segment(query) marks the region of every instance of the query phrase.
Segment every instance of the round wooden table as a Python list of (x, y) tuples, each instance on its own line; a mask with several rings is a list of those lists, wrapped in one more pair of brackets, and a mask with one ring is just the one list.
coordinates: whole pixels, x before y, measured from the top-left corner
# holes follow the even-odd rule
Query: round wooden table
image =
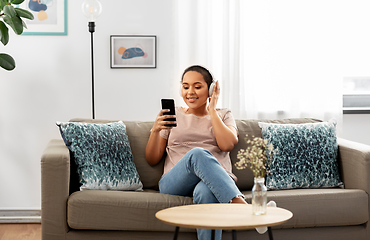
[(233, 230), (233, 239), (236, 238), (235, 230), (248, 229), (253, 229), (259, 227), (268, 227), (269, 235), (270, 239), (273, 240), (271, 226), (279, 225), (289, 220), (293, 215), (291, 212), (285, 209), (277, 207), (267, 207), (267, 213), (264, 215), (253, 215), (252, 210), (252, 205), (240, 204), (199, 204), (179, 206), (165, 209), (157, 212), (155, 216), (160, 220), (165, 223), (176, 226), (175, 237), (176, 240), (177, 238), (179, 227), (191, 228), (212, 229), (212, 235), (214, 236), (214, 229)]

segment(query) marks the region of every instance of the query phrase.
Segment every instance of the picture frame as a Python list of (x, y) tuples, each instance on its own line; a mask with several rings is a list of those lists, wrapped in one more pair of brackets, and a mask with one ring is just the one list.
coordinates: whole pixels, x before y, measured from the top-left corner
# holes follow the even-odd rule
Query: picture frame
[(67, 35), (67, 0), (48, 0), (38, 1), (30, 0), (26, 0), (18, 6), (27, 10), (34, 15), (34, 20), (30, 20), (26, 19), (24, 20), (27, 26), (27, 28), (23, 31), (22, 35)]
[(110, 35), (110, 66), (112, 69), (119, 68), (156, 68), (156, 36), (152, 35)]

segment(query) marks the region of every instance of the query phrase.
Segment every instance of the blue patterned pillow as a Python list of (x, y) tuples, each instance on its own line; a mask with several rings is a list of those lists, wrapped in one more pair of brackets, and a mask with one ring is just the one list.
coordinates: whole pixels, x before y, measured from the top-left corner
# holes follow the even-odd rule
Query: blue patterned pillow
[(306, 188), (334, 187), (344, 186), (340, 179), (337, 161), (337, 152), (338, 150), (336, 132), (336, 121), (330, 121), (328, 122), (297, 124), (288, 124), (258, 123), (262, 130), (263, 138), (268, 140), (279, 151), (273, 157), (270, 167), (271, 174), (267, 175), (266, 180), (266, 185), (269, 190), (279, 189)]
[(142, 185), (136, 167), (133, 161), (133, 157), (126, 132), (126, 125), (121, 121), (107, 124), (79, 123), (80, 122), (57, 122), (63, 139), (66, 145), (73, 154), (77, 167), (82, 190), (142, 190)]

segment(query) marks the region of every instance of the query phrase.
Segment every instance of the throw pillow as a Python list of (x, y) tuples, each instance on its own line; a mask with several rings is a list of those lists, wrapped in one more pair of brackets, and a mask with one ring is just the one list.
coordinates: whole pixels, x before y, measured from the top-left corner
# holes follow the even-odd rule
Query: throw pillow
[(72, 153), (77, 166), (79, 178), (82, 185), (80, 189), (85, 190), (142, 190), (142, 185), (135, 165), (133, 161), (133, 157), (126, 132), (126, 125), (121, 121), (107, 124), (79, 123), (80, 122), (57, 122), (63, 139), (66, 145)]
[(336, 132), (336, 121), (330, 121), (328, 122), (297, 124), (288, 124), (258, 123), (262, 130), (263, 138), (268, 140), (279, 153), (274, 155), (270, 164), (270, 168), (271, 174), (266, 175), (266, 185), (269, 190), (280, 189), (305, 188), (336, 187), (344, 185), (340, 179), (337, 161), (337, 154), (338, 150)]

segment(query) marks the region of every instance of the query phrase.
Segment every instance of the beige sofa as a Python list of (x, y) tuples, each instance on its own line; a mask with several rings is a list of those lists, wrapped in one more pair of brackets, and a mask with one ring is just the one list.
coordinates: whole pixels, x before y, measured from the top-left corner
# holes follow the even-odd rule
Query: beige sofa
[[(162, 174), (163, 162), (151, 168), (145, 161), (145, 148), (153, 122), (146, 122), (124, 121), (132, 150), (135, 163), (144, 187), (144, 192), (120, 191), (78, 191), (78, 183), (75, 166), (68, 149), (60, 138), (51, 140), (44, 151), (41, 161), (42, 191), (42, 239), (47, 240), (118, 239), (122, 240), (155, 239), (172, 239), (175, 227), (164, 224), (155, 218), (155, 213), (161, 209), (184, 204), (192, 204), (192, 198), (160, 194), (157, 190), (157, 184)], [(275, 239), (287, 240), (292, 239), (323, 239), (327, 240), (370, 239), (369, 214), (370, 168), (370, 146), (339, 139), (339, 152), (338, 157), (341, 179), (344, 183), (345, 188), (279, 190), (268, 192), (268, 198), (275, 201), (279, 207), (289, 209), (294, 215), (292, 219), (282, 225), (272, 228)], [(247, 147), (243, 139), (246, 134), (261, 136), (261, 131), (256, 120), (237, 120), (240, 139), (238, 144), (231, 153), (231, 159), (234, 164), (237, 160), (236, 155), (239, 149)], [(237, 184), (250, 203), (253, 178), (250, 170), (237, 170), (232, 170), (238, 178)], [(237, 231), (238, 239), (268, 239), (268, 234), (260, 235), (255, 230)], [(179, 239), (196, 239), (196, 233), (194, 229), (180, 228)], [(264, 122), (287, 123), (295, 123), (316, 122), (320, 120), (302, 118), (271, 121)], [(82, 119), (75, 119), (71, 121), (105, 123), (110, 121)], [(231, 232), (223, 232), (223, 239), (231, 239)]]

